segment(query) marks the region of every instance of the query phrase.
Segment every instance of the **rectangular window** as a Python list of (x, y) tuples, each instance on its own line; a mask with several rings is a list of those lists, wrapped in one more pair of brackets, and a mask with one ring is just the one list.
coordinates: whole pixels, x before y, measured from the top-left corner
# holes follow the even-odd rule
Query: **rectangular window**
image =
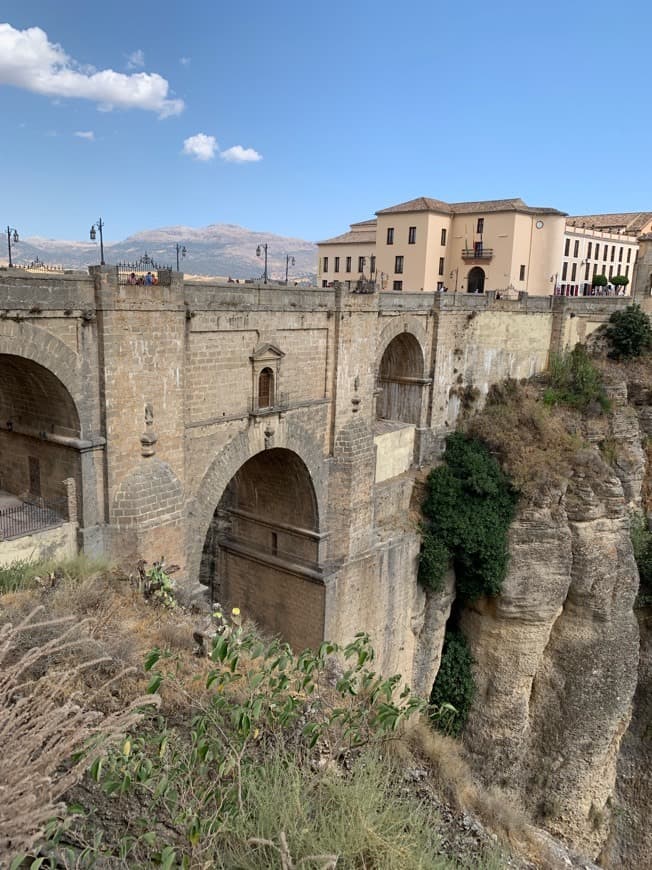
[(619, 254), (619, 263), (621, 263), (623, 259), (623, 255), (624, 249), (623, 247), (620, 247)]
[(408, 232), (408, 244), (415, 244), (416, 242), (416, 226), (410, 226)]
[(446, 245), (447, 233), (447, 232), (446, 228), (442, 228), (441, 233), (441, 245), (444, 246)]
[(594, 263), (592, 276), (594, 279), (597, 273), (598, 264), (596, 263)]
[(525, 265), (520, 265), (519, 278), (520, 281), (525, 281), (526, 267)]
[(578, 257), (579, 253), (579, 241), (577, 238), (574, 242), (574, 251), (573, 255), (574, 257)]
[(338, 256), (334, 258), (334, 272), (337, 273), (340, 271), (340, 257)]
[(395, 257), (395, 267), (394, 271), (398, 274), (402, 274), (404, 265), (404, 258), (401, 254)]
[(591, 259), (592, 251), (592, 242), (588, 242), (587, 253), (587, 259)]
[(585, 281), (588, 281), (589, 279), (590, 265), (587, 261), (585, 269)]
[(376, 270), (376, 259), (375, 255), (371, 255), (370, 258), (370, 272), (371, 274), (375, 274)]
[(349, 273), (351, 272), (352, 263), (352, 259), (351, 256), (347, 256), (346, 259), (346, 272)]
[(565, 242), (564, 255), (568, 256), (570, 252), (570, 238), (566, 238)]
[(613, 264), (609, 266), (609, 279), (612, 279), (614, 267)]
[(564, 261), (562, 268), (562, 281), (564, 281), (567, 279), (568, 263)]
[(630, 263), (631, 261), (631, 253), (632, 249), (630, 248), (628, 248), (627, 253), (627, 263)]
[(615, 258), (615, 245), (612, 245), (611, 250), (611, 261), (613, 262)]
[(625, 270), (625, 276), (628, 277), (629, 277), (629, 264), (627, 264)]
[(365, 256), (359, 256), (358, 259), (358, 272), (363, 274), (365, 266), (366, 258)]
[(393, 290), (396, 291), (402, 291), (403, 287), (403, 282), (400, 280), (397, 280), (393, 281)]
[(328, 265), (329, 267), (328, 257), (323, 257), (323, 271), (324, 273), (328, 272)]
[(323, 279), (322, 282), (322, 288), (327, 288), (328, 284), (328, 281), (325, 279)]
[(596, 241), (595, 250), (595, 259), (598, 260), (599, 258), (600, 245)]
[(443, 276), (444, 274), (444, 261), (445, 263), (444, 257), (439, 257), (438, 275)]
[(484, 230), (484, 218), (478, 218), (477, 223), (477, 232), (478, 234), (482, 234)]
[(571, 282), (573, 282), (576, 280), (577, 268), (577, 264), (573, 262), (571, 269)]
[(387, 245), (393, 245), (394, 243), (394, 228), (392, 227), (388, 227), (387, 230)]

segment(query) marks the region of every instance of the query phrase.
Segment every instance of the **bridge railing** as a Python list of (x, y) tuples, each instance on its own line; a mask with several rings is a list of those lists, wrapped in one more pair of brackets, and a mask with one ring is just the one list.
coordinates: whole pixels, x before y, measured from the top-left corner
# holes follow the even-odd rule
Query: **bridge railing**
[(24, 536), (34, 532), (57, 526), (66, 522), (68, 517), (68, 502), (67, 497), (50, 500), (39, 499), (0, 509), (0, 541)]

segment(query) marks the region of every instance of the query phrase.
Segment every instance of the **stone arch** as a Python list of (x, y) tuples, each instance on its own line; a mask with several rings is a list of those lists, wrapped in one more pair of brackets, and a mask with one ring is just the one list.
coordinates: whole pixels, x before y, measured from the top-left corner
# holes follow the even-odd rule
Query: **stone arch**
[(392, 340), (397, 336), (403, 333), (411, 333), (419, 344), (423, 354), (424, 366), (420, 376), (425, 378), (427, 374), (426, 367), (426, 362), (428, 358), (427, 348), (429, 347), (430, 340), (424, 327), (420, 321), (414, 317), (399, 317), (392, 318), (390, 323), (382, 330), (377, 346), (376, 361), (376, 373), (380, 370), (381, 361), (386, 349)]
[(485, 280), (486, 276), (483, 268), (479, 266), (473, 266), (470, 270), (467, 277), (467, 293), (484, 293)]
[(425, 361), (422, 347), (413, 334), (406, 331), (398, 334), (387, 344), (380, 362), (378, 373), (378, 384), (377, 417), (381, 419), (420, 425), (422, 413), (422, 406), (424, 386), (428, 381), (423, 377)]
[(240, 607), (245, 615), (253, 619), (267, 631), (279, 635), (297, 649), (318, 645), (324, 639), (325, 589), (322, 573), (322, 540), (317, 496), (308, 466), (297, 453), (283, 446), (272, 446), (257, 452), (241, 465), (227, 483), (214, 510), (203, 545), (199, 576), (200, 581), (211, 588), (211, 597), (224, 605)]
[(84, 413), (85, 399), (81, 377), (79, 356), (61, 340), (44, 329), (34, 326), (30, 323), (15, 323), (7, 320), (0, 323), (0, 353), (24, 358), (33, 362), (52, 373), (65, 388), (74, 402), (80, 417), (80, 430), (82, 437), (87, 435), (90, 422)]
[(15, 341), (7, 341), (6, 333), (1, 336), (0, 349), (0, 488), (25, 501), (44, 500), (53, 512), (67, 519), (69, 506), (67, 502), (68, 486), (63, 482), (71, 479), (75, 481), (77, 497), (76, 516), (83, 517), (82, 468), (80, 450), (81, 423), (77, 405), (68, 388), (50, 368), (19, 352), (30, 348), (17, 347)]
[[(189, 577), (194, 581), (199, 577), (203, 545), (216, 509), (229, 483), (241, 466), (258, 453), (265, 449), (264, 425), (250, 427), (235, 437), (213, 458), (198, 487), (196, 494), (188, 500), (186, 507), (188, 522), (187, 569)], [(283, 447), (297, 454), (308, 470), (315, 493), (317, 512), (318, 532), (325, 536), (325, 521), (327, 514), (327, 467), (324, 460), (322, 443), (298, 423), (287, 417), (281, 420), (274, 416), (275, 431), (270, 446)]]

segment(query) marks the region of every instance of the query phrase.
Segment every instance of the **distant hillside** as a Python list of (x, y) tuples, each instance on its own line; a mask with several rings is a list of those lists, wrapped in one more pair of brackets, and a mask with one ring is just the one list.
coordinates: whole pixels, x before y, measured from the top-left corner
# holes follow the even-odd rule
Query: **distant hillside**
[[(295, 266), (290, 266), (289, 279), (316, 279), (317, 249), (313, 243), (300, 239), (283, 237), (266, 232), (259, 232), (228, 224), (217, 224), (201, 228), (177, 226), (141, 231), (119, 243), (105, 243), (105, 261), (110, 264), (138, 260), (146, 251), (158, 264), (176, 267), (176, 242), (186, 246), (188, 256), (180, 262), (180, 269), (188, 274), (203, 275), (230, 276), (234, 278), (259, 278), (263, 272), (263, 257), (256, 257), (256, 247), (266, 242), (268, 246), (268, 272), (271, 279), (285, 279), (285, 254), (295, 258)], [(12, 248), (12, 258), (17, 265), (26, 265), (38, 258), (48, 264), (77, 269), (99, 263), (99, 242), (79, 242), (32, 237), (22, 240)]]

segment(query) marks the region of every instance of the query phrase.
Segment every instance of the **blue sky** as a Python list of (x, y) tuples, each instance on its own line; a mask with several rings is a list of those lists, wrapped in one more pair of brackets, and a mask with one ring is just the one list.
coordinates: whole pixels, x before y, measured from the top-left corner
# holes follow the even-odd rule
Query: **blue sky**
[(496, 2), (492, 4), (373, 0), (317, 2), (172, 2), (166, 0), (31, 2), (0, 4), (0, 174), (0, 226), (15, 225), (23, 235), (86, 240), (91, 222), (103, 216), (106, 240), (118, 240), (138, 230), (163, 226), (227, 223), (315, 240), (344, 231), (349, 222), (369, 218), (376, 210), (423, 194), (451, 201), (522, 196), (529, 204), (553, 206), (574, 213), (652, 210), (652, 173), (649, 167), (652, 127), (649, 105), (651, 6), (646, 2)]

